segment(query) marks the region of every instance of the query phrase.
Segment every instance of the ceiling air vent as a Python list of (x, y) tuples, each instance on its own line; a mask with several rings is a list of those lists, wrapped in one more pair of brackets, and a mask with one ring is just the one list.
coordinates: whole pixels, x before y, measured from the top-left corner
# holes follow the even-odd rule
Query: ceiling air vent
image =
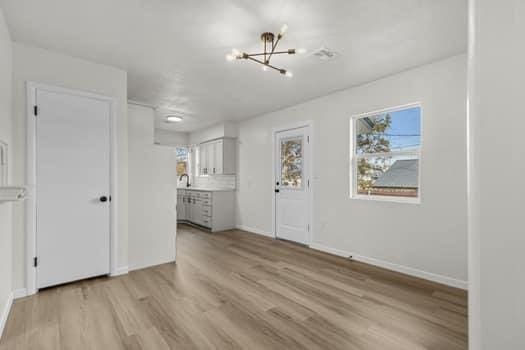
[(323, 61), (327, 61), (335, 58), (338, 54), (335, 52), (331, 50), (326, 47), (321, 47), (321, 48), (313, 52), (312, 55), (313, 56)]

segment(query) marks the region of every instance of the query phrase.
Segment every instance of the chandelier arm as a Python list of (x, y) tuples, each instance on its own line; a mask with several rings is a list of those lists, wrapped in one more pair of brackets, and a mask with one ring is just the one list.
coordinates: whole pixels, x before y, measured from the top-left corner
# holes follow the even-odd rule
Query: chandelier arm
[(268, 58), (267, 62), (269, 62), (276, 49), (278, 44), (283, 36), (280, 33), (277, 37), (277, 39), (273, 45), (272, 46), (272, 50), (269, 55)]
[(250, 56), (247, 56), (246, 59), (251, 60), (255, 62), (263, 65), (267, 65), (266, 63), (258, 59), (254, 58)]
[(255, 62), (263, 65), (278, 71), (281, 73), (282, 69), (280, 69), (268, 63), (265, 63), (262, 61), (249, 56), (246, 58)]
[[(290, 51), (276, 51), (278, 52), (273, 52), (273, 55), (286, 54), (290, 54)], [(250, 57), (255, 56), (262, 56), (266, 54), (264, 53), (258, 53), (254, 54), (248, 54), (246, 55)], [(292, 50), (294, 49), (289, 49)]]
[(272, 44), (272, 52), (273, 52), (282, 38), (283, 36), (284, 35), (281, 34), (277, 35), (277, 40), (273, 43)]
[(267, 57), (267, 40), (265, 35), (264, 40), (264, 62), (267, 62), (266, 55)]

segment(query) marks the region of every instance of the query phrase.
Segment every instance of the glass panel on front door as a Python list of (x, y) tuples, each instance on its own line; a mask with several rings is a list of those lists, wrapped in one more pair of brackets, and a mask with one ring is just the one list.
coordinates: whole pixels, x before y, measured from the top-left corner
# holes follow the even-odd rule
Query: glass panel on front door
[(282, 139), (280, 143), (281, 173), (281, 188), (300, 190), (303, 186), (303, 136), (285, 139)]

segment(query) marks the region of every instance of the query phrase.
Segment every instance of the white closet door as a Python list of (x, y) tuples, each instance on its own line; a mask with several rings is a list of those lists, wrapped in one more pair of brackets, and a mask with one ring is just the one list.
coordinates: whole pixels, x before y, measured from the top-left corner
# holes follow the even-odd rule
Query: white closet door
[(36, 158), (37, 256), (38, 260), (37, 275), (37, 288), (41, 288), (95, 276), (108, 274), (110, 270), (110, 121), (111, 105), (109, 101), (70, 94), (37, 89), (36, 94), (38, 113), (36, 120)]

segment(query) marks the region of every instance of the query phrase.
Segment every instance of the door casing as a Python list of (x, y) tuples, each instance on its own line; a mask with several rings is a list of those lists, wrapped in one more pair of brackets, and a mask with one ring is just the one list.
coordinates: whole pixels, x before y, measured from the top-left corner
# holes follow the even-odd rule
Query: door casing
[(310, 157), (308, 166), (304, 170), (307, 175), (307, 179), (309, 180), (309, 186), (307, 190), (307, 195), (308, 201), (307, 208), (309, 220), (308, 221), (309, 229), (307, 237), (307, 246), (311, 246), (314, 234), (313, 217), (313, 204), (314, 192), (313, 169), (314, 157), (313, 153), (314, 147), (314, 141), (313, 132), (314, 130), (312, 121), (308, 120), (309, 121), (304, 121), (285, 125), (272, 129), (272, 181), (270, 189), (273, 197), (272, 204), (272, 230), (273, 238), (277, 240), (276, 207), (276, 195), (275, 191), (276, 177), (276, 163), (278, 160), (276, 157), (277, 150), (279, 146), (276, 142), (276, 137), (279, 132), (281, 132), (305, 127), (308, 128), (309, 142), (306, 143)]
[(110, 195), (112, 199), (110, 207), (110, 275), (114, 276), (124, 273), (117, 268), (117, 252), (118, 244), (116, 232), (117, 232), (117, 220), (118, 198), (116, 188), (117, 179), (116, 154), (116, 142), (117, 138), (116, 133), (117, 129), (116, 124), (116, 103), (114, 98), (106, 96), (83, 91), (32, 82), (26, 82), (27, 98), (27, 104), (26, 109), (27, 113), (26, 166), (26, 182), (29, 194), (26, 204), (26, 255), (25, 259), (26, 267), (26, 294), (31, 295), (36, 293), (37, 270), (32, 263), (37, 251), (36, 211), (36, 161), (37, 157), (36, 146), (36, 122), (34, 112), (34, 107), (36, 104), (36, 96), (37, 90), (41, 90), (72, 95), (82, 97), (94, 98), (108, 102), (110, 107)]

